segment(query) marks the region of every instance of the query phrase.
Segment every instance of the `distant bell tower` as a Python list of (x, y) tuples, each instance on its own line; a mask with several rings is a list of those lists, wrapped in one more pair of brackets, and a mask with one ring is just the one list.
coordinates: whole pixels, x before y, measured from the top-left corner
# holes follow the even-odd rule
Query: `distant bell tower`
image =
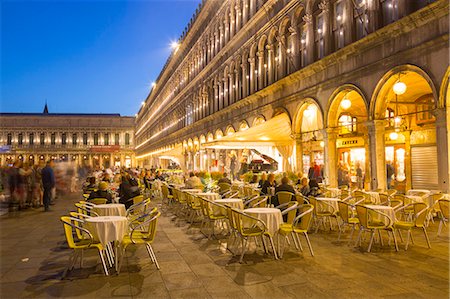
[(43, 109), (43, 114), (49, 114), (48, 109), (47, 103), (45, 103), (44, 110)]

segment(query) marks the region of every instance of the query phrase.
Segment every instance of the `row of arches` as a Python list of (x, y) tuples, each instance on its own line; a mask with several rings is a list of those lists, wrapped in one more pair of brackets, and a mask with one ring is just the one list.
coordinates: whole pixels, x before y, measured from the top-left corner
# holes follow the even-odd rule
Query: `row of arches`
[[(171, 77), (166, 93), (172, 98), (182, 91), (187, 95), (172, 110), (173, 118), (152, 128), (147, 135), (151, 136), (169, 126), (171, 130), (165, 130), (165, 134), (178, 130), (227, 107), (242, 99), (251, 95), (296, 71), (336, 51), (378, 29), (426, 5), (430, 1), (417, 1), (409, 3), (395, 0), (384, 1), (320, 0), (301, 1), (276, 21), (269, 20), (270, 26), (258, 33), (242, 45), (239, 51), (228, 57), (224, 63), (193, 89), (186, 91), (186, 87), (221, 50), (247, 21), (264, 5), (264, 1), (246, 0), (242, 1), (230, 1), (223, 5), (221, 9), (191, 50), (185, 61)], [(247, 14), (244, 9), (249, 9)]]
[[(394, 187), (403, 191), (411, 188), (448, 189), (448, 120), (445, 111), (446, 96), (449, 92), (448, 83), (449, 69), (443, 79), (440, 88), (436, 88), (430, 76), (424, 70), (412, 65), (403, 65), (394, 68), (386, 73), (379, 81), (373, 93), (365, 91), (352, 84), (343, 84), (334, 90), (327, 101), (320, 101), (311, 96), (295, 100), (296, 105), (284, 108), (268, 109), (264, 114), (251, 116), (179, 142), (168, 147), (182, 146), (184, 153), (201, 151), (211, 142), (259, 126), (280, 114), (285, 114), (290, 119), (292, 146), (288, 160), (289, 167), (281, 171), (291, 170), (305, 173), (312, 162), (316, 162), (324, 165), (327, 182), (332, 185), (340, 184), (338, 175), (341, 168), (346, 170), (351, 177), (355, 177), (357, 168), (361, 168), (364, 178), (360, 182), (364, 188), (387, 188), (386, 164), (393, 164), (395, 171)], [(193, 165), (206, 165), (204, 163), (190, 164)], [(368, 99), (367, 94), (373, 95)]]

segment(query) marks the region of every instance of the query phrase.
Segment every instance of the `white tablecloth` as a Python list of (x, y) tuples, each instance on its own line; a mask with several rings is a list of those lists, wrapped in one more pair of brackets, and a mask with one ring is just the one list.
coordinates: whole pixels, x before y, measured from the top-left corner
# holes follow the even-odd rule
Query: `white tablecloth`
[(405, 197), (411, 201), (404, 204), (408, 204), (418, 202), (424, 202), (424, 198), (422, 196), (412, 195), (406, 195)]
[(430, 190), (420, 189), (411, 189), (406, 192), (407, 197), (408, 196), (419, 196), (423, 198), (424, 198), (428, 197), (431, 193), (431, 191)]
[(219, 199), (220, 197), (221, 196), (217, 193), (207, 192), (199, 192), (194, 195), (208, 199), (213, 201)]
[(126, 217), (120, 216), (102, 216), (98, 217), (90, 217), (85, 220), (85, 228), (91, 232), (95, 240), (105, 245), (110, 242), (117, 241), (121, 242), (123, 238), (127, 234), (128, 228), (128, 221)]
[(272, 236), (276, 233), (278, 232), (280, 226), (283, 222), (282, 215), (280, 210), (276, 208), (248, 208), (250, 209), (245, 209), (244, 212), (249, 215), (257, 218), (263, 221), (266, 225), (268, 231)]
[(378, 192), (372, 191), (365, 191), (364, 193), (368, 194), (370, 196), (371, 200), (372, 203), (376, 204), (380, 204), (380, 197)]
[[(216, 199), (214, 202), (218, 203), (222, 205), (228, 205), (234, 208), (241, 210), (243, 210), (244, 206), (242, 199), (236, 198), (226, 198), (222, 199)], [(227, 213), (226, 209), (220, 208), (214, 205), (212, 205), (212, 210), (214, 215), (216, 216), (227, 215)]]
[(331, 192), (331, 196), (334, 197), (336, 197), (340, 195), (341, 194), (341, 190), (338, 188), (326, 188), (326, 190)]
[(100, 216), (126, 216), (126, 209), (124, 204), (99, 204), (101, 205), (96, 205), (91, 209), (95, 212)]
[[(341, 200), (339, 198), (331, 197), (333, 198), (321, 197), (316, 197), (316, 200), (319, 202), (326, 202), (326, 204), (321, 204), (320, 206), (321, 210), (318, 211), (324, 211), (337, 212), (339, 208), (338, 206), (338, 202)], [(331, 210), (332, 209), (334, 210)]]
[[(387, 215), (392, 220), (391, 224), (392, 226), (396, 219), (395, 213), (395, 209), (394, 211), (393, 207), (380, 205), (365, 205), (366, 207), (371, 209), (376, 210)], [(372, 218), (373, 216), (375, 220), (381, 220), (386, 224), (384, 225), (389, 225), (389, 219), (377, 213), (372, 213)]]
[(202, 193), (202, 190), (200, 189), (182, 189), (183, 192), (194, 193)]

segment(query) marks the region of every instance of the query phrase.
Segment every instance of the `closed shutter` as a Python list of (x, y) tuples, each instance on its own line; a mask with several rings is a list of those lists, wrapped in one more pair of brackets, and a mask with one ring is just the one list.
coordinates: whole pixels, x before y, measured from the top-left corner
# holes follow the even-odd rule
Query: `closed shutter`
[(437, 146), (426, 146), (424, 147), (412, 147), (411, 150), (412, 181), (412, 189), (438, 189), (438, 173), (437, 150)]

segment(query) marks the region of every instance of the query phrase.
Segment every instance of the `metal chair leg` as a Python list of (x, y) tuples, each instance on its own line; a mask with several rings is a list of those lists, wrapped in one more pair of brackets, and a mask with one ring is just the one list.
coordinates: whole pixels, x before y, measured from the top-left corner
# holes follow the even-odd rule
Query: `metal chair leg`
[(375, 230), (373, 230), (371, 236), (370, 243), (369, 241), (369, 246), (367, 252), (370, 252), (374, 238), (375, 234)]
[(308, 235), (305, 231), (304, 234), (304, 235), (306, 239), (308, 246), (310, 250), (311, 256), (315, 256), (314, 255), (311, 243), (310, 242)]
[(106, 276), (109, 276), (109, 274), (106, 264), (102, 251), (103, 250), (99, 250), (99, 254), (101, 259), (104, 271)]
[(432, 249), (431, 248), (431, 247), (427, 232), (426, 233), (426, 229), (427, 228), (423, 227), (424, 234), (427, 242), (428, 248)]

